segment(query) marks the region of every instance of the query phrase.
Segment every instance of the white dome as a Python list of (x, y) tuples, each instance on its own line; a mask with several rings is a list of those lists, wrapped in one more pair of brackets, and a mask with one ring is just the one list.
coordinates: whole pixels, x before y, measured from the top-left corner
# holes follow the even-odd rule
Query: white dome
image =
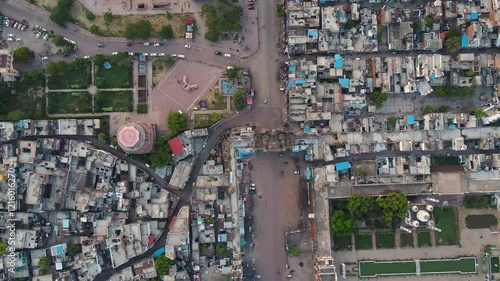
[(432, 205), (428, 205), (427, 204), (426, 209), (428, 212), (432, 212), (434, 207)]
[(429, 220), (427, 223), (428, 226), (433, 227), (435, 224), (433, 220)]
[(412, 226), (415, 227), (419, 227), (420, 223), (416, 220), (415, 219), (412, 223)]
[(418, 207), (419, 206), (413, 205), (411, 209), (413, 212), (417, 212), (419, 210)]
[(426, 222), (430, 220), (430, 216), (428, 212), (424, 210), (419, 210), (417, 213), (417, 219), (422, 222)]

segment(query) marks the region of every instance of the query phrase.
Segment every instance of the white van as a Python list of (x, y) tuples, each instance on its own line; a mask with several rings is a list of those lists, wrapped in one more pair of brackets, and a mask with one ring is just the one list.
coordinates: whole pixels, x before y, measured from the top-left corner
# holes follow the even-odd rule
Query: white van
[(186, 57), (184, 55), (180, 54), (178, 54), (177, 57), (180, 58), (184, 59)]

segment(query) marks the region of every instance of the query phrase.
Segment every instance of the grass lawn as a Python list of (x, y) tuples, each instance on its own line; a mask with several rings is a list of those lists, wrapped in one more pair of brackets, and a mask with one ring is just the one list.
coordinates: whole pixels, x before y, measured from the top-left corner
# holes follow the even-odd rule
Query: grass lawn
[(395, 233), (393, 232), (386, 232), (382, 233), (378, 233), (376, 234), (376, 238), (377, 248), (395, 248)]
[(10, 83), (4, 82), (0, 82), (0, 89), (5, 98), (0, 105), (0, 116), (1, 120), (12, 120), (14, 121), (26, 118), (29, 119), (39, 119), (46, 118), (46, 110), (44, 90), (45, 82), (45, 78), (40, 71), (33, 70), (25, 72), (23, 78)]
[(95, 112), (133, 112), (133, 91), (109, 91), (107, 92), (98, 92), (95, 96)]
[(400, 246), (403, 248), (410, 247), (414, 247), (413, 240), (413, 234), (405, 232), (400, 232)]
[(498, 220), (495, 215), (490, 214), (487, 214), (483, 215), (468, 215), (465, 220), (466, 222), (467, 228), (471, 229), (490, 228), (496, 227), (498, 224)]
[(91, 62), (87, 62), (82, 68), (72, 69), (70, 66), (69, 69), (63, 72), (55, 74), (48, 77), (48, 89), (87, 89), (91, 84)]
[(365, 249), (373, 249), (372, 242), (372, 233), (359, 233), (355, 235), (356, 249), (360, 250)]
[(337, 251), (342, 251), (351, 250), (352, 248), (352, 242), (350, 234), (349, 236), (334, 236), (334, 250)]
[(224, 117), (224, 115), (220, 113), (212, 113), (210, 114), (197, 114), (196, 113), (194, 123), (195, 121), (195, 128), (207, 128), (211, 126), (220, 120)]
[(431, 239), (430, 232), (428, 231), (419, 231), (417, 232), (418, 240), (418, 246), (421, 247), (431, 247)]
[(477, 273), (476, 263), (476, 259), (473, 257), (462, 257), (464, 258), (453, 259), (431, 260), (420, 260), (420, 268), (422, 274), (445, 273)]
[(48, 113), (53, 114), (60, 114), (83, 113), (92, 113), (92, 99), (91, 95), (87, 92), (65, 92), (63, 93), (47, 93), (48, 105)]
[(491, 260), (491, 269), (493, 273), (500, 273), (500, 258), (498, 257), (492, 257), (490, 258)]
[(448, 207), (444, 208), (438, 207), (434, 209), (434, 215), (437, 225), (442, 231), (437, 233), (437, 245), (459, 245), (459, 233), (457, 217), (457, 212), (455, 208)]
[(415, 261), (362, 261), (359, 264), (359, 273), (360, 277), (371, 277), (387, 275), (401, 275), (416, 274), (416, 265)]
[(133, 65), (127, 56), (121, 55), (116, 55), (112, 56), (107, 56), (105, 60), (111, 63), (111, 69), (105, 69), (104, 65), (94, 65), (95, 69), (94, 68), (95, 79), (95, 83), (98, 88), (128, 88), (132, 87), (132, 69)]

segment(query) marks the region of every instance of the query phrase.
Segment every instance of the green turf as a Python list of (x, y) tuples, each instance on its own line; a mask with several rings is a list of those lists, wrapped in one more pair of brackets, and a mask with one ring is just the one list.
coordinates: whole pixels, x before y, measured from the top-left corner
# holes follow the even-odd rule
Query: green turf
[(126, 58), (121, 60), (121, 57), (109, 56), (107, 60), (111, 63), (111, 68), (107, 69), (102, 65), (95, 65), (95, 73), (97, 81), (95, 85), (99, 88), (128, 88), (132, 87), (132, 63)]
[(492, 273), (500, 273), (500, 258), (498, 257), (491, 257), (491, 267)]
[(400, 232), (400, 246), (403, 248), (410, 247), (414, 247), (413, 240), (413, 234), (405, 232)]
[(459, 245), (459, 233), (456, 209), (447, 207), (443, 208), (436, 207), (434, 210), (434, 217), (437, 224), (436, 226), (441, 229), (441, 232), (437, 232), (437, 245)]
[(469, 229), (473, 229), (488, 228), (496, 227), (498, 225), (498, 221), (495, 215), (489, 214), (485, 214), (483, 215), (468, 215), (465, 220), (466, 220), (466, 224)]
[(370, 233), (359, 233), (355, 235), (356, 248), (357, 250), (368, 249), (373, 249), (372, 242), (372, 234)]
[(443, 273), (459, 273), (463, 274), (468, 273), (476, 273), (476, 259), (473, 257), (467, 257), (463, 258), (448, 260), (420, 260), (420, 270), (422, 274)]
[(394, 232), (387, 232), (383, 233), (378, 233), (376, 234), (376, 238), (377, 248), (395, 248), (395, 236)]
[(133, 112), (133, 95), (132, 91), (109, 91), (107, 92), (99, 92), (96, 94), (94, 99), (95, 109), (96, 112)]
[(383, 262), (367, 261), (363, 261), (359, 263), (359, 273), (360, 277), (374, 277), (378, 275), (395, 275), (416, 274), (416, 265), (414, 261), (405, 261)]
[(430, 247), (432, 246), (431, 241), (430, 231), (418, 231), (417, 235), (418, 237), (418, 246), (421, 247)]
[(48, 104), (48, 112), (52, 114), (59, 114), (82, 113), (92, 113), (92, 99), (91, 95), (87, 92), (76, 92), (69, 92), (57, 93), (53, 92), (47, 94)]
[[(49, 76), (48, 81), (48, 89), (87, 89), (91, 84), (91, 66), (90, 62), (81, 65), (84, 67), (73, 69), (69, 67), (63, 72), (59, 73)], [(70, 64), (76, 67), (76, 64)]]

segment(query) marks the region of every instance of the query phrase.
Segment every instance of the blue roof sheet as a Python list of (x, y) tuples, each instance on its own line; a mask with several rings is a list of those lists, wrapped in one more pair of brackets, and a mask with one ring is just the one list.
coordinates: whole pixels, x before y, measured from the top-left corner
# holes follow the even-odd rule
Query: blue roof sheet
[(349, 79), (345, 78), (341, 78), (340, 80), (339, 78), (339, 81), (342, 87), (348, 87), (350, 84)]
[(303, 79), (298, 80), (294, 81), (297, 83), (295, 84), (305, 84), (306, 81)]
[(476, 12), (472, 12), (470, 16), (471, 19), (474, 20), (478, 20), (479, 16), (480, 15)]
[(339, 54), (335, 54), (334, 57), (335, 61), (334, 62), (334, 67), (337, 68), (342, 68), (343, 66), (343, 61)]
[(468, 48), (469, 46), (469, 39), (467, 35), (463, 35), (461, 39), (461, 47), (464, 48)]
[(294, 72), (296, 67), (294, 66), (296, 65), (290, 65), (289, 67), (289, 71)]
[(430, 75), (430, 78), (431, 80), (436, 78), (436, 75), (434, 73)]
[(304, 130), (305, 133), (311, 133), (312, 131), (311, 127), (307, 126), (309, 127), (305, 127)]
[(456, 125), (454, 124), (450, 124), (449, 127), (449, 129), (456, 129)]
[(415, 123), (414, 116), (412, 115), (408, 115), (408, 116), (407, 120), (409, 125), (413, 125)]
[(313, 29), (309, 29), (308, 32), (308, 36), (318, 36), (318, 30)]
[(338, 162), (340, 163), (336, 163), (335, 166), (337, 171), (343, 171), (351, 168), (351, 166), (349, 162)]
[(287, 87), (288, 89), (292, 89), (292, 88), (296, 87), (296, 83), (295, 80), (289, 80), (287, 83)]

